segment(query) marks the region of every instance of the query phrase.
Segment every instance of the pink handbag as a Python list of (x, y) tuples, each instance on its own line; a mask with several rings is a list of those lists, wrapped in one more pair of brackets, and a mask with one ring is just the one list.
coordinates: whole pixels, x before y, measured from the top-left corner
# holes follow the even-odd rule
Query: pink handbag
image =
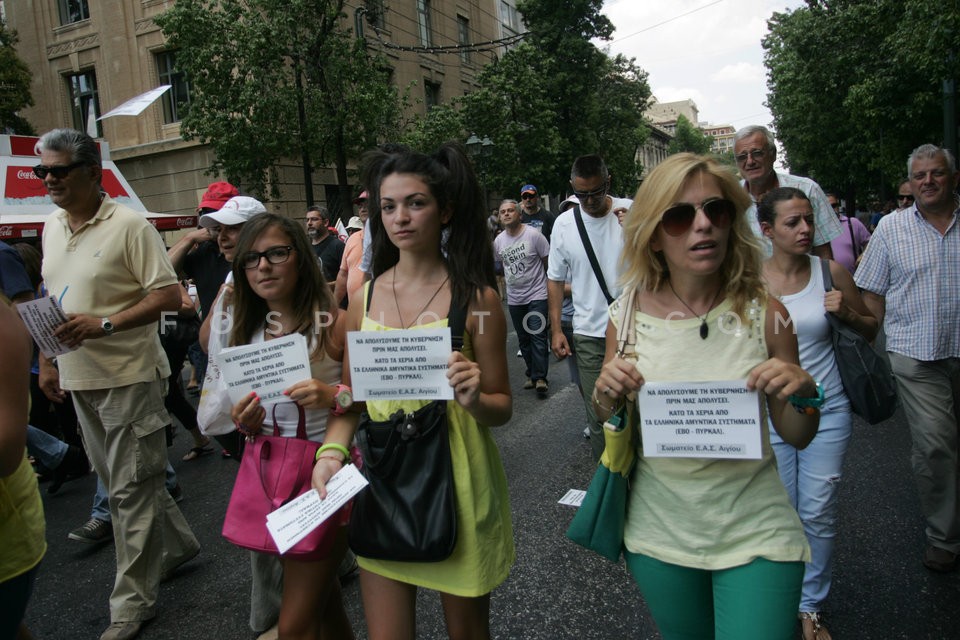
[[(222, 534), (228, 541), (240, 547), (273, 555), (280, 554), (266, 526), (266, 515), (311, 489), (311, 477), (316, 452), (321, 445), (306, 438), (304, 409), (298, 405), (299, 417), (296, 437), (280, 437), (275, 415), (273, 436), (259, 434), (246, 444), (224, 520)], [(324, 559), (330, 554), (339, 529), (349, 523), (352, 500), (285, 553), (283, 557), (310, 560)], [(351, 453), (354, 464), (360, 465), (359, 451), (353, 446)]]

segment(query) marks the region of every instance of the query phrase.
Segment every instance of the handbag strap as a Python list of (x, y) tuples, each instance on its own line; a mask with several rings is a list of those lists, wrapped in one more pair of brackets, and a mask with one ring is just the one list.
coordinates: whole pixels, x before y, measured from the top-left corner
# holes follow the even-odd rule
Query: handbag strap
[[(638, 293), (635, 288), (623, 301), (619, 315), (619, 324), (617, 332), (618, 355), (627, 360), (636, 360), (636, 314)], [(631, 405), (635, 399), (636, 392), (631, 392), (625, 395)]]
[[(294, 404), (298, 410), (298, 421), (296, 434), (295, 438), (302, 440), (308, 440), (305, 425), (305, 409), (298, 403), (294, 402)], [(277, 437), (281, 436), (279, 427), (276, 416), (276, 410), (280, 403), (275, 403), (272, 408), (271, 415), (273, 419), (273, 423), (274, 427), (273, 431), (273, 435)]]
[(626, 359), (635, 358), (636, 335), (635, 331), (636, 321), (636, 303), (637, 293), (635, 289), (623, 302), (620, 309), (619, 316), (619, 324), (617, 332), (618, 354)]
[(599, 285), (608, 305), (612, 303), (614, 299), (610, 294), (604, 277), (584, 224), (579, 206), (575, 206), (574, 211), (574, 216), (579, 234), (587, 256)]
[(850, 217), (848, 215), (847, 220), (848, 228), (850, 233), (851, 245), (853, 256), (854, 262), (858, 257), (859, 253), (858, 248), (858, 244), (855, 236), (854, 231)]
[[(451, 331), (451, 343), (453, 351), (462, 351), (463, 346), (467, 313), (466, 307), (455, 307), (451, 295), (451, 302), (447, 317), (447, 324)], [(365, 304), (365, 313), (369, 313), (374, 287), (375, 278), (368, 283)]]
[[(309, 485), (312, 473), (315, 452), (311, 451), (304, 455), (300, 455), (296, 461), (297, 467), (296, 474), (282, 474), (278, 479), (278, 486), (272, 492), (265, 482), (267, 475), (265, 471), (266, 462), (270, 459), (272, 446), (271, 438), (260, 436), (256, 449), (258, 453), (257, 463), (260, 482), (265, 496), (269, 499), (274, 510), (302, 494), (301, 488)], [(292, 482), (286, 487), (280, 487), (279, 482), (286, 478), (292, 478)]]
[(820, 262), (823, 276), (824, 291), (829, 291), (834, 289), (834, 287), (830, 270), (829, 261), (822, 258), (818, 258)]

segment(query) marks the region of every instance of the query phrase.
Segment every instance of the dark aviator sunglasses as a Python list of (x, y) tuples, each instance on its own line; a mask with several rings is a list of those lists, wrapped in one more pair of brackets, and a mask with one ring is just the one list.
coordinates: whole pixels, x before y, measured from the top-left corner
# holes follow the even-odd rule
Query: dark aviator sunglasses
[(690, 203), (679, 203), (672, 206), (662, 213), (661, 226), (668, 235), (676, 237), (685, 234), (692, 226), (698, 209), (702, 210), (713, 226), (723, 229), (731, 226), (736, 210), (732, 201), (720, 198), (705, 201), (698, 206)]
[(74, 169), (83, 165), (83, 162), (76, 162), (65, 166), (54, 166), (50, 167), (40, 164), (33, 167), (33, 173), (42, 180), (46, 178), (48, 174), (53, 176), (57, 179), (64, 179)]

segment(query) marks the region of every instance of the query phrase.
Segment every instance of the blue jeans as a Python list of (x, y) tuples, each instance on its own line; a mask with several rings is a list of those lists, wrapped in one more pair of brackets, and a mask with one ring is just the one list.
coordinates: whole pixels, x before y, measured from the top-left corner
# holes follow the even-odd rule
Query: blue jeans
[(44, 431), (28, 424), (27, 439), (27, 447), (29, 454), (39, 461), (46, 469), (56, 469), (63, 460), (69, 448), (68, 444)]
[(852, 416), (847, 398), (842, 392), (828, 397), (821, 411), (819, 428), (816, 436), (807, 448), (799, 450), (785, 443), (770, 426), (770, 438), (777, 460), (779, 474), (792, 504), (798, 513), (811, 549), (812, 562), (806, 563), (799, 611), (819, 612), (829, 592), (832, 573), (832, 557), (836, 533), (837, 494), (842, 476), (842, 467), (852, 430)]
[(547, 325), (546, 320), (548, 312), (547, 300), (535, 300), (523, 305), (508, 305), (512, 321), (518, 337), (519, 346), (526, 365), (526, 376), (534, 381), (547, 379), (549, 363), (549, 350)]
[[(95, 518), (110, 523), (112, 519), (109, 507), (108, 495), (104, 485), (98, 475), (97, 482), (97, 486), (93, 502), (91, 513), (91, 518)], [(165, 488), (169, 491), (173, 489), (177, 484), (176, 474), (168, 460), (165, 471)]]

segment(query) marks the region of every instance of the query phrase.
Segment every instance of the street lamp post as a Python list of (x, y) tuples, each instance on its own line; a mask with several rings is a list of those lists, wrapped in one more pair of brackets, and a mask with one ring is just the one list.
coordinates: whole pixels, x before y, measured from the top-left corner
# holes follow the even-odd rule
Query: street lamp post
[(483, 196), (485, 213), (489, 205), (486, 181), (486, 164), (487, 160), (492, 154), (495, 146), (492, 140), (485, 136), (481, 139), (473, 133), (466, 141), (466, 146), (468, 154), (474, 162), (477, 168), (481, 185)]

